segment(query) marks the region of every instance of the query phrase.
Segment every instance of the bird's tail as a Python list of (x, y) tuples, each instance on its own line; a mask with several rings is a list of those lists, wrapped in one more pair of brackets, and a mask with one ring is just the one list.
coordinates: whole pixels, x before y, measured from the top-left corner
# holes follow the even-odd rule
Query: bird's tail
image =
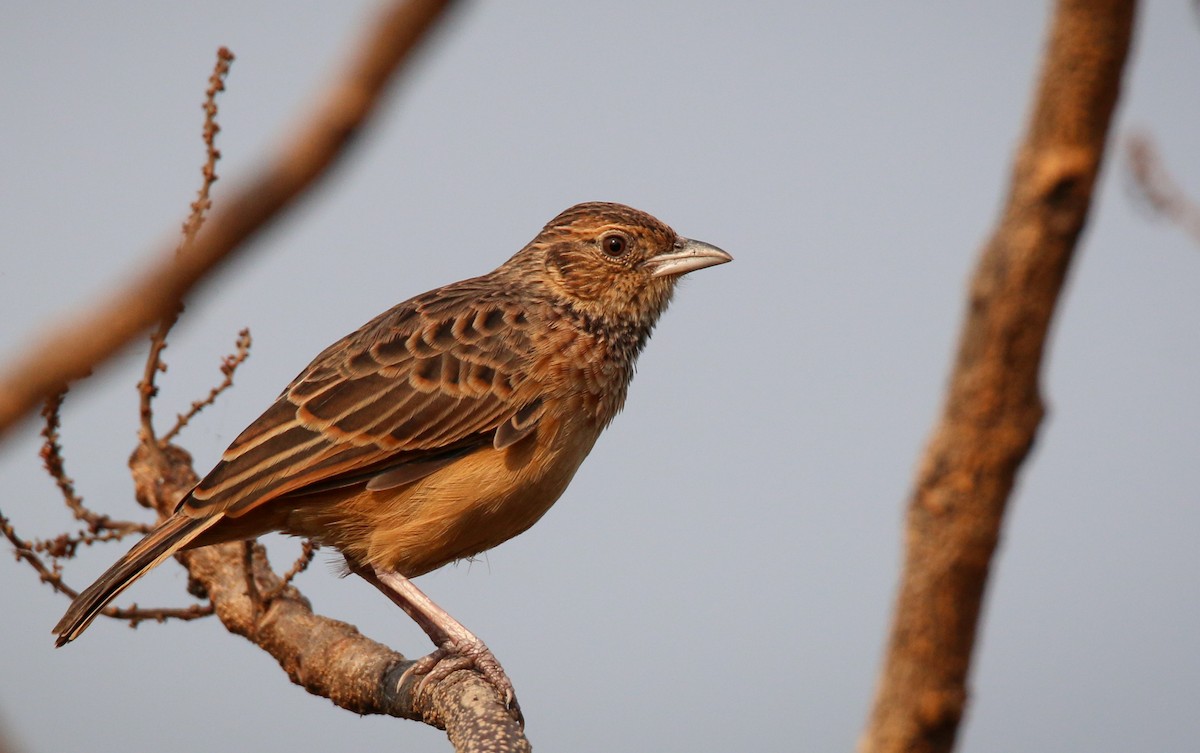
[(84, 631), (107, 604), (140, 577), (183, 548), (206, 530), (224, 517), (220, 514), (197, 518), (176, 514), (163, 522), (140, 541), (97, 580), (75, 598), (65, 614), (52, 631), (58, 635), (56, 645), (60, 647), (75, 639)]

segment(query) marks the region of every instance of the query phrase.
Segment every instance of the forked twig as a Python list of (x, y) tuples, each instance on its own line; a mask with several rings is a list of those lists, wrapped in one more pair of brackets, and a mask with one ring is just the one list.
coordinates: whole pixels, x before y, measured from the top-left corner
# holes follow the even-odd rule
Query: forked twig
[[(145, 534), (153, 528), (149, 525), (117, 520), (90, 510), (76, 490), (74, 482), (66, 473), (60, 437), (61, 409), (66, 392), (65, 388), (46, 400), (42, 410), (45, 423), (40, 457), (47, 472), (54, 479), (65, 503), (76, 519), (86, 524), (86, 530), (76, 533), (64, 533), (51, 538), (27, 540), (20, 536), (7, 518), (0, 516), (0, 530), (15, 548), (18, 559), (30, 565), (44, 582), (72, 599), (79, 593), (62, 581), (61, 560), (73, 558), (79, 546), (120, 539), (132, 533)], [(187, 221), (183, 226), (183, 235), (177, 253), (195, 238), (211, 205), (210, 190), (217, 177), (214, 167), (221, 154), (215, 147), (215, 137), (220, 129), (216, 121), (216, 94), (222, 91), (233, 56), (226, 47), (219, 50), (206, 93), (204, 135), (206, 158), (202, 171), (203, 181)], [(167, 336), (182, 307), (162, 319), (153, 337), (142, 380), (139, 384), (140, 400), (141, 444), (166, 462), (167, 440), (159, 440), (154, 436), (152, 401), (158, 390), (154, 383), (155, 374), (166, 369), (161, 360)], [(131, 627), (148, 620), (163, 621), (169, 618), (190, 620), (213, 613), (212, 604), (175, 608), (107, 607), (101, 614), (130, 622)], [(243, 329), (238, 341), (238, 352), (224, 360), (222, 368), (225, 379), (206, 399), (193, 404), (192, 410), (178, 421), (168, 438), (178, 432), (187, 421), (231, 384), (233, 371), (246, 357), (249, 346), (249, 333)], [(49, 565), (40, 555), (50, 558)]]
[(214, 403), (217, 397), (232, 386), (234, 375), (237, 369), (246, 359), (249, 355), (252, 340), (249, 330), (244, 328), (239, 332), (235, 352), (224, 357), (220, 369), (224, 379), (219, 384), (212, 388), (206, 397), (192, 403), (187, 412), (178, 415), (175, 423), (158, 442), (164, 445), (174, 439), (201, 410)]
[(94, 512), (88, 508), (75, 490), (74, 481), (66, 474), (60, 439), (61, 407), (66, 394), (65, 389), (45, 402), (42, 413), (46, 423), (42, 431), (44, 442), (39, 453), (46, 471), (54, 480), (62, 495), (64, 501), (76, 519), (87, 524), (87, 534), (80, 534), (79, 540), (84, 544), (97, 540), (118, 539), (131, 533), (145, 533), (149, 531), (149, 526), (128, 521), (113, 520), (110, 516)]
[[(38, 544), (24, 540), (15, 531), (9, 519), (0, 512), (0, 532), (14, 547), (17, 559), (26, 562), (37, 572), (41, 581), (50, 585), (55, 591), (73, 599), (80, 593), (65, 583), (62, 577), (61, 568), (58, 562), (48, 566), (37, 553)], [(148, 621), (164, 622), (168, 619), (192, 620), (213, 614), (213, 606), (209, 604), (195, 604), (182, 608), (140, 608), (135, 604), (129, 607), (106, 607), (101, 613), (105, 616), (129, 622), (131, 627), (136, 627), (138, 623)]]
[[(203, 107), (205, 114), (203, 133), (206, 157), (202, 170), (203, 180), (196, 199), (191, 203), (189, 216), (182, 226), (183, 236), (174, 253), (178, 257), (188, 245), (193, 243), (212, 204), (210, 196), (211, 187), (218, 179), (216, 164), (221, 155), (215, 144), (215, 139), (221, 128), (216, 119), (217, 114), (216, 95), (225, 90), (225, 80), (235, 55), (223, 45), (217, 52), (217, 61), (210, 77)], [(161, 355), (167, 346), (167, 337), (184, 308), (181, 300), (174, 310), (162, 318), (150, 339), (150, 347), (141, 381), (138, 386), (141, 429), (141, 437), (152, 452), (160, 452), (160, 444), (156, 437), (153, 425), (151, 403), (158, 391), (155, 381), (157, 374), (167, 369)], [(183, 427), (177, 422), (174, 432)]]

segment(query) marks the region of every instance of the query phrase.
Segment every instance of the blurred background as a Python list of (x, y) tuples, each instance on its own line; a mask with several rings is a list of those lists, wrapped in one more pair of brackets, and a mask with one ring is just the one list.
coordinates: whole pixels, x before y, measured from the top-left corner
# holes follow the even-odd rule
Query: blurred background
[[(999, 209), (1043, 42), (1048, 5), (991, 1), (967, 4), (634, 2), (467, 3), (435, 34), (337, 174), (192, 298), (170, 345), (158, 408), (161, 424), (209, 390), (239, 328), (250, 326), (256, 343), (233, 388), (182, 436), (201, 473), (318, 350), (399, 300), (501, 264), (561, 209), (585, 199), (627, 202), (735, 255), (736, 262), (687, 279), (643, 357), (625, 412), (602, 438), (565, 496), (535, 528), (477, 561), (444, 568), (418, 584), (490, 644), (514, 680), (535, 746), (548, 750), (851, 750), (870, 702), (898, 575), (902, 514), (917, 457), (938, 410), (971, 267)], [(1050, 412), (1017, 488), (990, 586), (960, 750), (1193, 750), (1200, 733), (1200, 548), (1200, 344), (1200, 247), (1140, 205), (1116, 147), (1135, 128), (1150, 130), (1182, 184), (1198, 197), (1200, 22), (1187, 2), (1145, 3), (1106, 168), (1054, 330), (1044, 387)], [(372, 17), (374, 3), (205, 2), (9, 3), (0, 31), (1, 171), (0, 353), (16, 353), (38, 329), (123, 280), (175, 234), (200, 181), (202, 97), (218, 45), (238, 55), (220, 104), (218, 200), (270, 150)], [(442, 733), (408, 721), (357, 717), (290, 684), (272, 659), (213, 620), (139, 627), (101, 620), (76, 645), (54, 651), (49, 630), (67, 605), (21, 563), (0, 562), (0, 726), (20, 751), (121, 750), (450, 749)], [(135, 439), (142, 348), (105, 367), (68, 396), (63, 433), (69, 473), (94, 509), (138, 517), (125, 464)], [(330, 551), (298, 583), (317, 608), (414, 657), (431, 649), (421, 631), (366, 583), (335, 577)], [(28, 538), (72, 527), (55, 488), (38, 466), (38, 423), (30, 421), (0, 448), (1, 508)], [(168, 562), (124, 597), (143, 606), (188, 604), (182, 568)], [(65, 576), (81, 588), (125, 550), (116, 544), (84, 551)], [(295, 541), (270, 539), (272, 558), (285, 569), (299, 550)]]

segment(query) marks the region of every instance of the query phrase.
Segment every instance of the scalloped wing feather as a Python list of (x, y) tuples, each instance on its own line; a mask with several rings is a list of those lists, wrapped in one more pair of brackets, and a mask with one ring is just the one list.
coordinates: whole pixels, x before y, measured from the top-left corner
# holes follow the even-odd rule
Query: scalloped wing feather
[(232, 443), (219, 462), (179, 507), (196, 516), (223, 512), (235, 517), (283, 495), (296, 495), (364, 482), (372, 489), (390, 488), (417, 480), (478, 447), (506, 447), (533, 431), (541, 414), (540, 388), (525, 376), (532, 351), (525, 314), (509, 297), (480, 298), (475, 281), (466, 281), (433, 297), (427, 294), (397, 306), (321, 353), (255, 422)]

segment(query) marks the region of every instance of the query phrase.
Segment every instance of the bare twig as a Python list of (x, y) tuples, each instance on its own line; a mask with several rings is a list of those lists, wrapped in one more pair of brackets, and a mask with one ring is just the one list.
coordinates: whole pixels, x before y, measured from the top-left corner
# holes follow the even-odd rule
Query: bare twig
[(99, 516), (85, 507), (82, 498), (76, 493), (73, 479), (66, 475), (60, 439), (61, 418), (60, 410), (68, 390), (64, 389), (47, 399), (42, 409), (45, 425), (41, 433), (44, 441), (39, 454), (46, 472), (53, 478), (61, 493), (66, 504), (72, 511), (76, 519), (86, 522), (94, 530), (100, 530)]
[[(221, 155), (214, 142), (220, 127), (216, 119), (217, 112), (216, 95), (225, 89), (225, 79), (235, 56), (225, 46), (217, 51), (217, 59), (210, 77), (203, 108), (205, 113), (203, 132), (206, 156), (202, 171), (203, 180), (197, 196), (191, 205), (188, 219), (183, 225), (183, 236), (175, 251), (177, 257), (189, 245), (193, 243), (211, 205), (210, 190), (218, 178), (215, 167)], [(138, 384), (141, 432), (148, 446), (158, 447), (152, 420), (151, 404), (158, 391), (155, 382), (156, 375), (167, 369), (161, 355), (167, 346), (167, 336), (183, 310), (183, 304), (180, 300), (173, 310), (161, 319), (151, 338), (142, 381)], [(176, 431), (181, 427), (177, 422)]]
[[(418, 696), (416, 678), (404, 672), (413, 664), (397, 653), (360, 635), (354, 627), (316, 614), (290, 581), (311, 562), (313, 547), (307, 544), (300, 558), (282, 578), (271, 570), (261, 546), (236, 543), (189, 550), (177, 555), (189, 571), (192, 592), (210, 597), (211, 607), (195, 606), (183, 610), (109, 609), (104, 612), (134, 620), (200, 616), (213, 608), (227, 629), (248, 639), (275, 657), (292, 681), (357, 713), (374, 713), (417, 719), (445, 729), (458, 751), (529, 750), (529, 743), (494, 688), (474, 671), (460, 670), (432, 684)], [(341, 83), (330, 92), (316, 117), (287, 144), (278, 159), (214, 214), (172, 264), (163, 263), (88, 317), (100, 326), (81, 321), (48, 340), (46, 348), (34, 351), (0, 383), (0, 433), (26, 410), (25, 401), (83, 374), (87, 366), (110, 353), (143, 327), (176, 311), (179, 297), (236, 246), (259, 229), (325, 171), (372, 110), (388, 78), (448, 2), (417, 0), (392, 7), (371, 27)], [(130, 463), (138, 501), (165, 516), (198, 481), (188, 453), (170, 442), (191, 416), (225, 388), (225, 383), (192, 408), (162, 440), (154, 437), (152, 396), (169, 325), (165, 325), (148, 359), (142, 405), (143, 431)], [(74, 594), (29, 546), (6, 527), (5, 534), (17, 539), (18, 556), (30, 556), (63, 593)], [(250, 342), (244, 332), (237, 353), (227, 358), (222, 369), (229, 383)], [(71, 540), (48, 542), (47, 547), (70, 548)]]
[(1200, 243), (1200, 205), (1191, 200), (1166, 169), (1152, 138), (1147, 134), (1135, 133), (1126, 138), (1126, 146), (1129, 169), (1136, 186), (1140, 189), (1141, 195), (1152, 209), (1181, 228), (1192, 237), (1195, 242)]
[(279, 580), (278, 586), (273, 590), (261, 595), (262, 602), (268, 603), (275, 599), (289, 587), (296, 576), (308, 569), (316, 552), (321, 547), (311, 539), (305, 539), (302, 543), (301, 553), (294, 562), (292, 566)]
[(281, 580), (285, 586), (290, 584), (293, 579), (308, 568), (312, 561), (316, 552), (321, 547), (317, 543), (309, 539), (305, 539), (301, 545), (302, 549), (301, 553), (291, 567), (284, 575)]
[[(229, 631), (243, 636), (274, 657), (293, 682), (355, 713), (388, 715), (416, 720), (445, 729), (458, 751), (510, 750), (518, 753), (530, 750), (529, 743), (494, 688), (473, 671), (458, 670), (418, 696), (416, 676), (403, 674), (412, 662), (385, 646), (363, 636), (351, 625), (314, 613), (308, 601), (271, 569), (261, 546), (246, 547), (244, 543), (231, 543), (182, 552), (177, 557), (185, 564), (194, 583), (210, 598), (218, 617)], [(169, 508), (198, 481), (185, 453), (170, 445), (160, 456), (139, 450), (131, 462), (139, 499), (158, 500), (152, 506)], [(157, 465), (161, 456), (167, 458), (167, 465)]]
[[(150, 527), (138, 523), (116, 520), (107, 515), (97, 513), (87, 508), (82, 499), (76, 492), (73, 480), (66, 474), (59, 433), (61, 406), (66, 394), (65, 390), (48, 399), (43, 407), (42, 414), (46, 422), (42, 432), (44, 443), (39, 453), (48, 474), (53, 478), (61, 493), (65, 503), (76, 519), (87, 524), (87, 534), (81, 534), (80, 539), (83, 543), (108, 538), (120, 538), (131, 533), (147, 533)], [(116, 535), (105, 535), (107, 531)]]
[(73, 598), (76, 593), (63, 583), (57, 566), (47, 566), (37, 554), (33, 545), (20, 537), (16, 532), (10, 520), (0, 512), (0, 532), (13, 546), (18, 560), (26, 562), (37, 572), (41, 581), (49, 584), (52, 588)]
[(279, 217), (294, 200), (328, 170), (372, 113), (390, 79), (451, 0), (413, 0), (389, 5), (368, 28), (367, 37), (354, 45), (352, 59), (315, 108), (258, 174), (245, 181), (223, 207), (215, 211), (196, 237), (178, 256), (162, 252), (131, 283), (54, 330), (39, 336), (26, 352), (11, 360), (0, 381), (0, 437), (47, 396), (55, 394), (71, 381), (84, 376), (144, 330), (176, 309), (182, 297), (260, 230)]
[(128, 623), (130, 627), (135, 628), (142, 622), (150, 622), (163, 623), (169, 620), (189, 621), (208, 617), (214, 614), (215, 610), (214, 605), (210, 603), (194, 604), (187, 607), (177, 608), (141, 608), (135, 604), (128, 607), (123, 607), (108, 606), (100, 613), (104, 616)]
[[(26, 541), (16, 533), (9, 519), (0, 512), (0, 533), (13, 545), (17, 559), (30, 565), (38, 574), (40, 580), (51, 586), (53, 590), (73, 599), (80, 593), (63, 581), (61, 570), (58, 564), (48, 565), (38, 556), (39, 544)], [(162, 622), (168, 619), (189, 620), (207, 616), (214, 612), (211, 603), (206, 605), (194, 605), (183, 608), (140, 608), (135, 605), (127, 608), (107, 607), (100, 613), (106, 616), (129, 622), (134, 628), (139, 622), (150, 621)]]
[(1009, 494), (1043, 417), (1039, 377), (1048, 330), (1076, 243), (1086, 221), (1129, 46), (1134, 14), (1134, 0), (1058, 0), (1028, 132), (1016, 158), (1007, 206), (977, 265), (943, 413), (920, 462), (908, 509), (905, 562), (891, 634), (871, 717), (859, 746), (862, 753), (951, 751), (967, 701), (967, 679), (984, 590)]
[(212, 388), (205, 398), (193, 402), (186, 413), (179, 414), (173, 427), (158, 442), (167, 443), (174, 439), (183, 428), (204, 408), (214, 403), (217, 397), (232, 386), (234, 375), (237, 369), (248, 357), (252, 341), (249, 330), (245, 328), (239, 332), (235, 353), (225, 356), (220, 369), (224, 379), (219, 384)]
[(210, 77), (203, 108), (205, 113), (203, 132), (203, 139), (206, 149), (206, 161), (202, 169), (203, 181), (196, 200), (192, 203), (189, 217), (183, 226), (183, 238), (177, 251), (181, 252), (186, 245), (192, 243), (203, 224), (206, 214), (212, 205), (210, 194), (211, 187), (218, 179), (216, 172), (216, 164), (220, 157), (220, 152), (215, 145), (215, 139), (220, 130), (216, 117), (218, 110), (216, 103), (216, 95), (225, 90), (225, 80), (235, 55), (226, 47), (220, 47), (217, 53), (217, 61)]

